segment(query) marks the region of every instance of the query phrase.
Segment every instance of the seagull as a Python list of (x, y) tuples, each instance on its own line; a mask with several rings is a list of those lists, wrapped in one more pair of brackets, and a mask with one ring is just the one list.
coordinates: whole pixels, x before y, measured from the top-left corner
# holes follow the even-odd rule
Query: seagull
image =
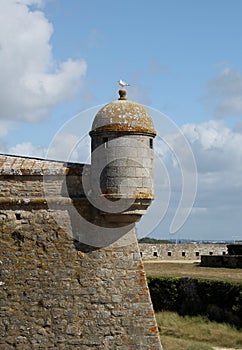
[(127, 83), (122, 80), (119, 80), (118, 82), (121, 87), (128, 86), (129, 86), (131, 85)]

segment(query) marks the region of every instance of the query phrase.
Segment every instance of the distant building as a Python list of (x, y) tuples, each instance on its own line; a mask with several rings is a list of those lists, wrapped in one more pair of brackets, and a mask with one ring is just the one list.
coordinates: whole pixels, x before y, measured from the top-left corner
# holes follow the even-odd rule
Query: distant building
[(140, 253), (143, 260), (151, 260), (155, 259), (164, 260), (201, 260), (201, 255), (227, 255), (227, 244), (172, 244), (174, 243), (166, 244), (151, 244), (139, 243)]

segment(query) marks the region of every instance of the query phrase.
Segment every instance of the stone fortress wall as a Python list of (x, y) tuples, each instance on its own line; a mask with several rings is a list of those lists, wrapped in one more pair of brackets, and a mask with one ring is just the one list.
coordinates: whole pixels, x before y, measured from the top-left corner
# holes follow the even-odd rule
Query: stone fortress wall
[(201, 255), (210, 255), (208, 256), (217, 255), (227, 255), (227, 244), (150, 244), (140, 243), (139, 246), (141, 255), (143, 260), (166, 260), (170, 261), (177, 260), (196, 260), (201, 261)]
[[(90, 165), (78, 164), (4, 155), (0, 156), (0, 350), (52, 350), (71, 349), (89, 350), (93, 349), (114, 350), (162, 350), (157, 326), (135, 231), (135, 224), (146, 211), (154, 198), (153, 187), (153, 140), (155, 133), (152, 120), (143, 107), (125, 100), (126, 91), (120, 90), (120, 100), (108, 104), (96, 115), (90, 135), (92, 139), (92, 159)], [(136, 146), (137, 142), (142, 150), (138, 158)]]
[[(129, 230), (121, 237), (112, 241), (108, 241), (105, 247), (94, 247), (80, 242), (78, 235), (85, 233), (85, 227), (79, 228), (75, 221), (75, 210), (81, 207), (82, 215), (93, 220), (94, 216), (93, 209), (83, 195), (81, 183), (82, 165), (6, 156), (2, 155), (0, 159), (0, 300), (1, 307), (0, 328), (0, 350), (20, 349), (24, 350), (35, 349), (79, 349), (83, 350), (96, 349), (155, 349), (161, 349), (158, 333), (134, 228)], [(62, 189), (62, 195), (56, 198), (56, 189)], [(47, 192), (42, 189), (44, 180)], [(76, 208), (72, 206), (73, 200)]]

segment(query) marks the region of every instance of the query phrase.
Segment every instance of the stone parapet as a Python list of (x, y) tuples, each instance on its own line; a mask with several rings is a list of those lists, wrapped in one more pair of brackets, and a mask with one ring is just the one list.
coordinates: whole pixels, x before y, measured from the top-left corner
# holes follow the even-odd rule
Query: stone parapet
[(82, 175), (83, 164), (63, 162), (61, 161), (46, 160), (38, 158), (22, 157), (11, 155), (0, 154), (0, 175), (43, 175), (66, 175), (71, 174)]

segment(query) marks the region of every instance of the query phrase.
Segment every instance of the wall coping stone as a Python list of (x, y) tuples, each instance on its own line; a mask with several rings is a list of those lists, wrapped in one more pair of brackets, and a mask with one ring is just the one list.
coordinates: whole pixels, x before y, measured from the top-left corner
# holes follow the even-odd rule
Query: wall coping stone
[(12, 155), (0, 154), (0, 175), (39, 175), (81, 175), (83, 171), (84, 164), (69, 162), (60, 161), (45, 159), (28, 157), (18, 156)]

